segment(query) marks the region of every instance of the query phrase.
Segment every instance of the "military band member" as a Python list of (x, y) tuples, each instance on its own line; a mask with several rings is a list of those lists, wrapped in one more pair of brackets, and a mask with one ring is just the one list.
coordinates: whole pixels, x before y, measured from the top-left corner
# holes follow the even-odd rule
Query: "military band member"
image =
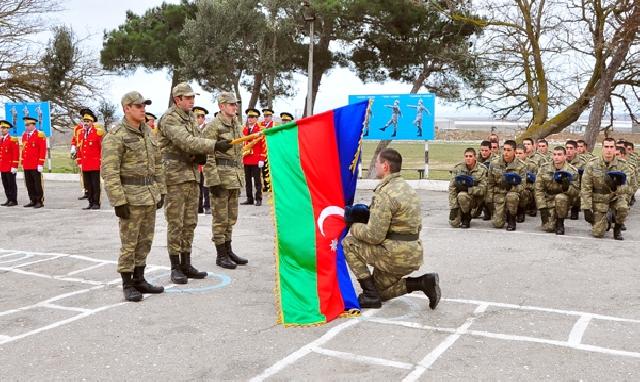
[(237, 117), (238, 102), (234, 94), (229, 92), (222, 92), (218, 97), (218, 104), (220, 111), (216, 116), (213, 121), (207, 124), (203, 132), (203, 136), (217, 141), (214, 155), (209, 155), (204, 169), (205, 179), (205, 185), (209, 186), (212, 204), (212, 240), (215, 245), (217, 253), (216, 264), (222, 268), (234, 269), (239, 265), (247, 264), (248, 260), (238, 256), (232, 250), (232, 232), (238, 216), (238, 199), (243, 180), (242, 171), (242, 146), (238, 144), (231, 146), (230, 141), (240, 138), (242, 127)]
[(524, 187), (523, 182), (526, 177), (526, 165), (520, 160), (515, 157), (516, 142), (512, 140), (506, 140), (503, 145), (502, 155), (491, 162), (488, 171), (488, 175), (487, 192), (493, 206), (492, 219), (494, 227), (499, 228), (503, 228), (506, 220), (507, 224), (507, 230), (512, 231), (516, 229), (516, 216), (520, 200), (520, 195)]
[[(75, 161), (80, 175), (80, 186), (83, 192), (82, 196), (78, 197), (77, 200), (83, 200), (88, 199), (88, 191), (84, 185), (84, 181), (82, 173), (82, 154), (81, 156), (82, 138), (83, 138), (82, 134), (84, 127), (82, 123), (78, 123), (78, 124), (74, 126), (70, 149), (70, 158)], [(81, 108), (80, 113), (82, 117), (83, 112)]]
[(156, 124), (157, 118), (153, 113), (147, 112), (145, 114), (145, 121), (147, 125), (151, 131), (154, 136), (157, 134)]
[(191, 263), (192, 246), (198, 217), (199, 179), (198, 164), (205, 164), (206, 154), (214, 154), (216, 141), (200, 137), (201, 133), (197, 126), (193, 110), (196, 94), (188, 84), (183, 82), (175, 86), (172, 90), (173, 105), (165, 112), (158, 123), (158, 143), (161, 148), (166, 181), (167, 193), (165, 203), (165, 217), (167, 221), (167, 248), (171, 264), (171, 281), (177, 284), (186, 284), (189, 278), (201, 279), (207, 277), (207, 272), (197, 270)]
[[(416, 192), (401, 176), (402, 157), (397, 151), (388, 148), (381, 151), (375, 162), (376, 177), (381, 180), (380, 184), (376, 187), (370, 208), (370, 218), (366, 221), (354, 222), (346, 208), (345, 221), (351, 223), (350, 234), (343, 241), (345, 257), (349, 267), (359, 281), (362, 291), (358, 298), (361, 308), (381, 308), (381, 302), (415, 291), (422, 291), (429, 299), (429, 308), (436, 309), (441, 296), (438, 273), (431, 273), (416, 277), (404, 277), (419, 269), (423, 262), (423, 248), (419, 236), (422, 225), (422, 217), (420, 209), (420, 201)], [(370, 272), (369, 264), (373, 269), (373, 276)]]
[(46, 138), (45, 133), (36, 129), (36, 124), (39, 120), (27, 116), (23, 118), (26, 129), (22, 137), (22, 165), (24, 172), (25, 182), (30, 202), (23, 207), (43, 208), (44, 204), (43, 181), (42, 175), (46, 154)]
[(125, 117), (105, 135), (103, 142), (101, 173), (105, 186), (105, 190), (118, 218), (121, 244), (117, 270), (121, 275), (125, 300), (136, 302), (142, 300), (142, 293), (163, 293), (164, 287), (149, 284), (145, 278), (146, 260), (152, 245), (154, 234), (156, 210), (162, 208), (162, 195), (166, 194), (163, 170), (155, 140), (151, 136), (151, 131), (145, 123), (145, 107), (152, 103), (138, 92), (134, 91), (125, 94), (120, 101)]
[(293, 114), (292, 114), (288, 112), (284, 112), (280, 113), (280, 118), (283, 124), (286, 123), (290, 122), (294, 120)]
[(616, 158), (615, 154), (616, 150), (614, 138), (604, 138), (602, 145), (602, 152), (600, 156), (593, 159), (586, 163), (581, 185), (581, 207), (584, 211), (585, 220), (592, 224), (592, 236), (602, 238), (608, 225), (607, 213), (611, 211), (614, 228), (614, 240), (624, 240), (620, 229), (628, 216), (629, 208), (627, 198), (629, 194), (629, 186), (626, 180), (630, 178), (630, 168), (625, 160)]
[[(255, 205), (259, 207), (262, 203), (262, 185), (261, 181), (262, 175), (261, 173), (266, 159), (266, 150), (263, 136), (258, 139), (246, 142), (243, 148), (243, 157), (242, 161), (244, 166), (246, 200), (240, 204), (245, 205), (254, 205), (254, 196), (253, 189), (255, 186)], [(257, 109), (250, 108), (245, 111), (247, 120), (242, 132), (244, 137), (261, 132), (262, 128), (258, 121), (260, 113)]]
[(81, 164), (83, 183), (88, 195), (88, 206), (83, 208), (85, 210), (95, 210), (100, 209), (101, 186), (100, 177), (102, 142), (105, 131), (99, 126), (94, 124), (97, 119), (94, 113), (90, 109), (86, 108), (81, 110), (82, 122), (82, 129), (79, 133), (81, 143), (78, 150), (78, 154), (82, 159)]
[(451, 180), (449, 184), (449, 206), (450, 210), (449, 223), (454, 227), (469, 228), (470, 224), (472, 211), (484, 202), (487, 180), (487, 168), (476, 160), (476, 151), (472, 148), (467, 148), (464, 153), (464, 161), (455, 165), (451, 173)]
[[(199, 176), (199, 184), (200, 190), (198, 202), (198, 213), (211, 214), (209, 189), (204, 184), (203, 164), (198, 164)], [(206, 124), (205, 118), (209, 113), (209, 111), (203, 107), (195, 106), (193, 109), (196, 118), (196, 122), (198, 126), (199, 135), (201, 136), (204, 128)]]
[[(263, 119), (261, 123), (262, 129), (268, 129), (277, 125), (273, 119), (274, 110), (268, 108), (262, 109)], [(263, 192), (270, 192), (271, 189), (270, 182), (268, 163), (268, 159), (266, 156), (265, 159), (264, 164), (261, 170), (262, 172), (262, 187)]]
[(16, 178), (19, 165), (20, 154), (19, 141), (17, 137), (13, 137), (9, 134), (9, 130), (14, 126), (8, 121), (4, 120), (0, 120), (0, 171), (2, 183), (7, 201), (0, 205), (11, 207), (17, 205), (17, 183)]
[(558, 235), (564, 235), (565, 232), (564, 221), (567, 216), (572, 200), (579, 195), (579, 188), (578, 173), (577, 169), (566, 161), (566, 151), (564, 147), (560, 146), (556, 146), (553, 150), (553, 158), (551, 162), (547, 162), (539, 169), (535, 184), (535, 195), (537, 204), (543, 223), (543, 229), (547, 232), (554, 232)]

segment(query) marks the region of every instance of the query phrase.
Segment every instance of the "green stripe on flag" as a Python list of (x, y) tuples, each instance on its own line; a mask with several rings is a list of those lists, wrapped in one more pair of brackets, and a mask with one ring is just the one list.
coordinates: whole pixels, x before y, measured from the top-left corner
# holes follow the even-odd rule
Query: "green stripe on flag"
[(277, 274), (280, 292), (280, 304), (282, 311), (283, 324), (310, 324), (326, 322), (326, 319), (320, 310), (317, 288), (315, 221), (311, 198), (306, 179), (301, 167), (298, 139), (298, 129), (295, 125), (290, 128), (280, 129), (267, 135), (267, 142), (270, 171), (274, 194), (274, 207), (275, 211), (278, 265)]

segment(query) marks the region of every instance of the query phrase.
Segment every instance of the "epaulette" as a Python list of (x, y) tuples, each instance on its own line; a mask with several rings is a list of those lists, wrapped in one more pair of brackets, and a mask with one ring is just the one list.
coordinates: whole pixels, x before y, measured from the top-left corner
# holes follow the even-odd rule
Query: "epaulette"
[(11, 141), (15, 142), (19, 142), (19, 138), (17, 137), (12, 136), (10, 137)]
[(105, 134), (105, 130), (101, 128), (96, 128), (96, 134), (99, 136), (103, 136)]
[(38, 132), (38, 136), (41, 138), (46, 138), (46, 134), (42, 131), (39, 130)]

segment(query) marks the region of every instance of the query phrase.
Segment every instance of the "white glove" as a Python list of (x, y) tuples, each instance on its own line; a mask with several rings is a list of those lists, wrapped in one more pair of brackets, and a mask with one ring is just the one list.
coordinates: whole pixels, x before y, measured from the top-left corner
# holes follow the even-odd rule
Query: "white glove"
[(75, 155), (77, 150), (75, 145), (73, 146), (71, 146), (71, 148), (70, 152), (73, 156), (74, 153)]
[(258, 165), (259, 168), (263, 168), (265, 163), (264, 161), (260, 161), (259, 160)]
[(43, 169), (43, 166), (42, 165), (38, 165), (37, 167), (37, 171), (41, 173), (42, 173)]
[(11, 172), (12, 174), (16, 174), (18, 172), (18, 168), (11, 168)]

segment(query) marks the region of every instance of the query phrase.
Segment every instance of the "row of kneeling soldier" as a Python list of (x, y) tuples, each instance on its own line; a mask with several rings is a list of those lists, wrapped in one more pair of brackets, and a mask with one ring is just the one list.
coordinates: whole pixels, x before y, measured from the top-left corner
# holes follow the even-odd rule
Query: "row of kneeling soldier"
[(122, 278), (124, 296), (127, 301), (140, 301), (145, 293), (162, 293), (165, 288), (149, 284), (145, 278), (146, 259), (150, 251), (154, 234), (156, 210), (164, 206), (167, 223), (167, 246), (171, 267), (171, 281), (176, 284), (186, 284), (189, 278), (204, 279), (208, 273), (196, 269), (191, 262), (192, 247), (197, 218), (199, 191), (199, 165), (203, 165), (204, 181), (210, 192), (212, 208), (212, 239), (217, 251), (216, 265), (224, 268), (233, 269), (249, 261), (234, 254), (231, 244), (232, 231), (237, 219), (239, 192), (242, 186), (242, 147), (230, 143), (241, 136), (241, 125), (237, 117), (238, 103), (233, 93), (223, 92), (218, 98), (219, 114), (203, 128), (198, 128), (193, 109), (196, 94), (188, 84), (182, 82), (172, 89), (173, 104), (160, 119), (154, 132), (146, 123), (145, 107), (152, 102), (136, 91), (125, 94), (120, 100), (125, 116), (103, 139), (101, 174), (103, 178), (106, 192), (119, 220), (121, 244), (118, 268)]
[(517, 224), (525, 221), (525, 213), (534, 218), (539, 211), (543, 230), (561, 235), (565, 233), (564, 219), (577, 220), (582, 208), (585, 220), (591, 224), (593, 237), (603, 237), (605, 232), (613, 228), (613, 237), (617, 240), (623, 240), (622, 231), (626, 230), (625, 221), (631, 207), (635, 202), (635, 193), (638, 188), (638, 159), (633, 143), (621, 140), (616, 142), (613, 138), (605, 138), (602, 143), (602, 153), (598, 156), (588, 153), (585, 141), (568, 140), (564, 146), (556, 146), (549, 152), (546, 140), (537, 140), (538, 151), (533, 149), (534, 145), (532, 139), (525, 139), (520, 146), (513, 140), (505, 140), (500, 155), (492, 154), (487, 141), (482, 142), (480, 151), (477, 155), (474, 148), (467, 148), (464, 153), (464, 161), (453, 167), (449, 188), (450, 224), (454, 227), (468, 228), (472, 219), (484, 213), (483, 220), (492, 220), (493, 226), (500, 229), (505, 226), (508, 231), (515, 231)]

